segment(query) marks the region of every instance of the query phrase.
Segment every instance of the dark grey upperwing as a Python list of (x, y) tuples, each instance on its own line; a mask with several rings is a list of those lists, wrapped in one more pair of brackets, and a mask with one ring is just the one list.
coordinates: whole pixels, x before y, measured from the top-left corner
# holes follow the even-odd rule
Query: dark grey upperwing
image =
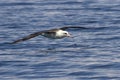
[(68, 27), (64, 27), (58, 28), (64, 30), (74, 28), (85, 29), (90, 29), (86, 27), (74, 26), (70, 26)]
[(80, 29), (84, 29), (91, 30), (96, 30), (107, 29), (107, 27), (86, 27), (74, 26), (67, 26), (69, 27), (64, 27), (58, 28), (63, 30), (70, 29), (78, 29), (76, 28)]
[(27, 40), (37, 36), (42, 34), (44, 32), (36, 32), (34, 33), (29, 35), (17, 40), (12, 42), (11, 44), (13, 44)]

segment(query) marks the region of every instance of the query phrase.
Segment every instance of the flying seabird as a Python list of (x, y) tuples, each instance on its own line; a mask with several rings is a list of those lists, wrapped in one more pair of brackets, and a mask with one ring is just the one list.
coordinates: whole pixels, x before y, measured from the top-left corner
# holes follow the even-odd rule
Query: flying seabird
[(76, 26), (72, 26), (70, 27), (66, 27), (56, 28), (48, 30), (45, 30), (33, 33), (20, 39), (14, 41), (10, 44), (15, 44), (20, 42), (25, 41), (32, 38), (40, 35), (48, 38), (55, 39), (59, 39), (67, 37), (71, 37), (71, 36), (67, 30), (66, 32), (67, 29), (72, 28), (86, 29), (88, 28)]

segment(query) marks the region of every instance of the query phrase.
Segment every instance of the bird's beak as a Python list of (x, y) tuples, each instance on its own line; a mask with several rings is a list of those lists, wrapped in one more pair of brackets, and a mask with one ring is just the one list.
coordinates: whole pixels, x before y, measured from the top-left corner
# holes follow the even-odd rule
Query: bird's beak
[(71, 37), (71, 34), (68, 34), (67, 37)]

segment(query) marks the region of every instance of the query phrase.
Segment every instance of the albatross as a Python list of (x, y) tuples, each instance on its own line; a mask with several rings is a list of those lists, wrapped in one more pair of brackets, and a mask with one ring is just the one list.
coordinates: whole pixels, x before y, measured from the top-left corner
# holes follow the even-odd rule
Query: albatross
[(40, 35), (48, 38), (55, 39), (61, 39), (67, 37), (71, 37), (71, 34), (67, 31), (66, 30), (70, 28), (72, 29), (73, 28), (84, 29), (88, 29), (84, 27), (75, 26), (71, 26), (69, 27), (64, 27), (51, 29), (49, 30), (45, 30), (33, 33), (20, 39), (14, 41), (10, 44), (15, 44), (20, 42), (25, 41)]

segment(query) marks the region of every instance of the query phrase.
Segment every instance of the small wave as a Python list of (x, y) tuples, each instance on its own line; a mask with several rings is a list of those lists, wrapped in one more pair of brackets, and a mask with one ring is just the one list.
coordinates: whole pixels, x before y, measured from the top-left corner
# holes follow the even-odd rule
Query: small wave
[(88, 75), (86, 76), (91, 75), (95, 75), (97, 73), (93, 72), (81, 71), (79, 72), (73, 72), (67, 75), (76, 76), (82, 76), (85, 75), (83, 76)]
[(35, 3), (0, 3), (0, 6), (10, 6), (23, 5), (35, 5)]

